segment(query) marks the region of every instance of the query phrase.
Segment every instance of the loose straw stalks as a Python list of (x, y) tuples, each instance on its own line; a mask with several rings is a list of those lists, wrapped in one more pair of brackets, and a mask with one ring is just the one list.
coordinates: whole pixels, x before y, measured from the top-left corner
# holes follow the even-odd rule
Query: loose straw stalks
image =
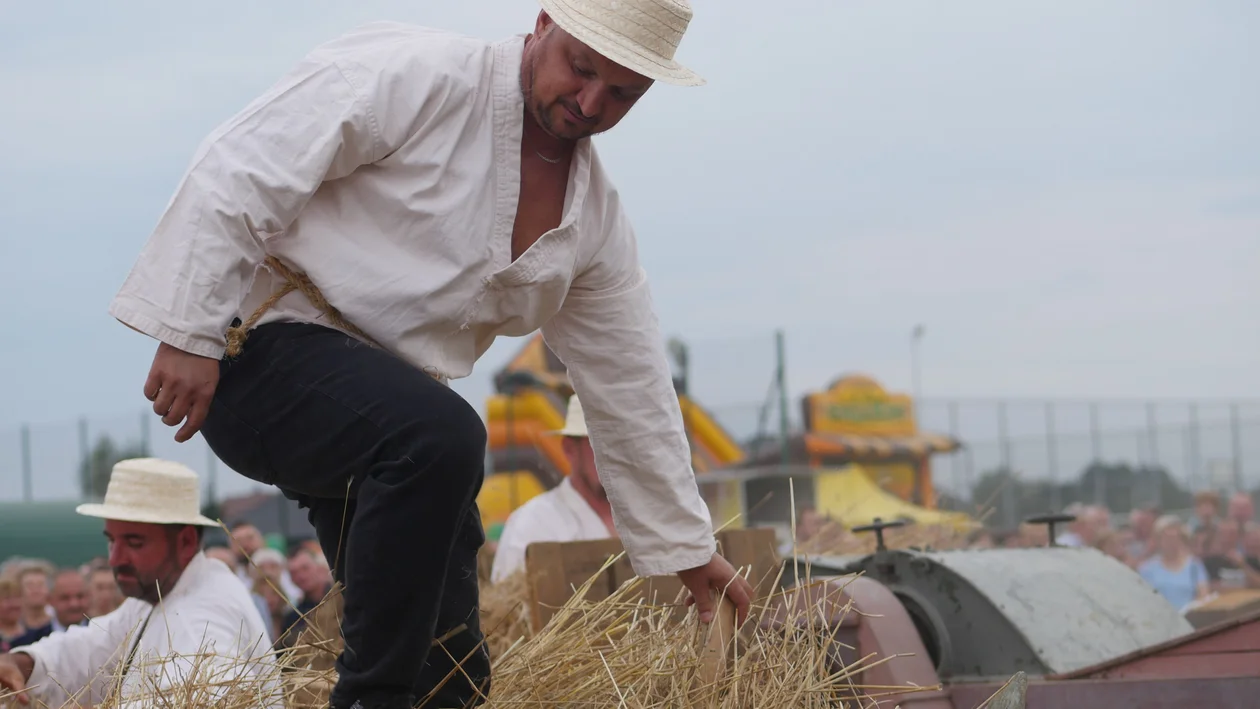
[[(524, 575), (482, 588), (483, 624), (492, 654), (493, 678), (486, 709), (528, 706), (615, 707), (634, 709), (856, 708), (874, 706), (876, 698), (939, 689), (934, 687), (864, 685), (863, 672), (897, 658), (868, 655), (846, 664), (839, 657), (854, 650), (837, 640), (835, 618), (823, 618), (823, 603), (803, 604), (796, 594), (822, 595), (806, 575), (799, 584), (755, 601), (748, 622), (733, 630), (735, 638), (723, 648), (721, 672), (713, 673), (710, 655), (715, 647), (692, 607), (682, 610), (683, 593), (671, 603), (642, 597), (643, 578), (631, 579), (606, 598), (587, 601), (586, 594), (603, 569), (576, 591), (541, 630), (532, 634), (528, 621)], [(183, 659), (181, 677), (164, 689), (149, 681), (147, 697), (139, 706), (165, 709), (274, 707), (324, 709), (336, 678), (334, 662), (342, 646), (339, 634), (340, 599), (336, 589), (312, 614), (293, 648), (275, 654), (274, 663), (247, 674), (231, 662), (211, 666), (208, 654)], [(93, 697), (96, 709), (123, 709), (114, 699)], [(87, 701), (67, 701), (60, 709), (91, 705)], [(840, 593), (839, 584), (830, 584), (825, 592)], [(34, 700), (24, 707), (46, 708)]]

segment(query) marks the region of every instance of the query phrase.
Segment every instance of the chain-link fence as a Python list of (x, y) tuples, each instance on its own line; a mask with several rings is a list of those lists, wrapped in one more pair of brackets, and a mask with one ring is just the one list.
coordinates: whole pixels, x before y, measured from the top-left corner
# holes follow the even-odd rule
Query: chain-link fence
[[(953, 435), (964, 444), (958, 452), (933, 457), (933, 479), (937, 489), (957, 499), (982, 505), (971, 495), (987, 474), (1007, 470), (1018, 480), (1055, 482), (1055, 502), (1104, 500), (1103, 482), (1081, 487), (1082, 473), (1094, 462), (1133, 469), (1163, 468), (1175, 483), (1188, 491), (1254, 489), (1260, 486), (1260, 401), (1145, 401), (1033, 399), (944, 399), (928, 397), (916, 403), (921, 431)], [(808, 337), (784, 338), (769, 332), (729, 338), (695, 340), (675, 348), (687, 393), (742, 447), (755, 438), (798, 434), (802, 427), (802, 394), (823, 389), (845, 369), (834, 370), (834, 360), (853, 361), (876, 356), (869, 353), (819, 351)], [(105, 436), (116, 446), (184, 462), (203, 474), (218, 496), (251, 492), (260, 488), (220, 464), (200, 437), (183, 444), (174, 443), (173, 430), (156, 421), (151, 412), (141, 410), (116, 416), (0, 428), (0, 501), (83, 498), (83, 471), (91, 472), (93, 456)], [(1133, 502), (1162, 504), (1160, 486), (1131, 492)], [(884, 383), (891, 391), (908, 394), (894, 383)]]

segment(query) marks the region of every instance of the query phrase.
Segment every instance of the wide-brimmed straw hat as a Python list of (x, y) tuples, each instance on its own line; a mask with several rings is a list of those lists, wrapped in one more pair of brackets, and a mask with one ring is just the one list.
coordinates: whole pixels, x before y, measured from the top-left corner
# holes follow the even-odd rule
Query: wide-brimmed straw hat
[(689, 0), (538, 0), (543, 9), (561, 29), (610, 60), (653, 80), (680, 86), (701, 86), (706, 80), (674, 60), (674, 55), (693, 15)]
[(79, 514), (111, 520), (159, 524), (184, 524), (208, 526), (218, 526), (217, 522), (200, 514), (200, 488), (198, 474), (180, 463), (153, 458), (121, 460), (113, 467), (103, 502), (99, 504), (82, 504), (75, 509)]
[(588, 432), (581, 404), (576, 395), (569, 398), (564, 427), (558, 430), (552, 431), (551, 435), (575, 437), (588, 437)]

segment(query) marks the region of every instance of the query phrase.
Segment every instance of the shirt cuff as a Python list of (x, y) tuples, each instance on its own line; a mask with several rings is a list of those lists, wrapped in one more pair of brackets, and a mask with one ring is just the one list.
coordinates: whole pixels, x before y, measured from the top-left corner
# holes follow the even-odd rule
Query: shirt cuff
[(222, 335), (217, 343), (203, 337), (191, 336), (167, 326), (150, 316), (128, 305), (126, 298), (117, 298), (110, 304), (109, 314), (124, 324), (140, 332), (185, 352), (218, 360), (222, 359), (226, 349), (225, 339)]
[(703, 548), (691, 550), (685, 554), (673, 553), (661, 558), (635, 559), (633, 555), (629, 554), (632, 567), (638, 577), (662, 576), (671, 575), (681, 571), (702, 566), (709, 563), (716, 552), (716, 539), (710, 536)]

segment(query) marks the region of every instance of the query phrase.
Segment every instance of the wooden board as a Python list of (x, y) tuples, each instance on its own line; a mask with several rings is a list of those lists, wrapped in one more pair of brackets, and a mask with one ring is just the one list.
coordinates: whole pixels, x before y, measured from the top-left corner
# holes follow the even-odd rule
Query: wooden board
[[(622, 553), (624, 548), (618, 539), (567, 542), (539, 542), (528, 545), (525, 555), (531, 607), (531, 618), (535, 631), (541, 629), (560, 607), (570, 599), (575, 591), (597, 574), (610, 558)], [(752, 567), (748, 579), (757, 589), (758, 597), (772, 593), (781, 561), (776, 550), (774, 530), (769, 528), (724, 530), (716, 535), (719, 552), (738, 569)], [(590, 602), (606, 598), (635, 576), (628, 558), (623, 556), (595, 579), (585, 597)], [(681, 582), (676, 575), (648, 577), (637, 595), (655, 604), (670, 604), (683, 599)], [(686, 609), (680, 606), (678, 612), (682, 615)]]
[(1248, 589), (1239, 589), (1221, 593), (1218, 597), (1186, 613), (1186, 618), (1197, 630), (1219, 623), (1243, 617), (1260, 611), (1260, 590)]

